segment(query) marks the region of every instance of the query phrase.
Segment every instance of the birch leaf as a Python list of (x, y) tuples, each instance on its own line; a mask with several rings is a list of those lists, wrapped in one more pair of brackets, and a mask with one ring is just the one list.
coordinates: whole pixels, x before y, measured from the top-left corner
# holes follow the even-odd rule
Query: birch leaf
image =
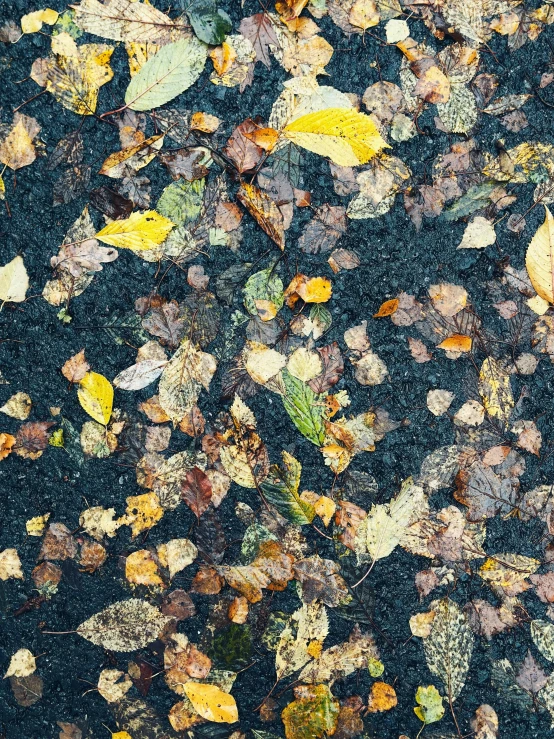
[(142, 213), (137, 211), (124, 220), (115, 220), (108, 224), (96, 234), (96, 238), (103, 242), (119, 248), (126, 248), (139, 251), (153, 248), (163, 242), (174, 227), (174, 223), (162, 215), (153, 210), (149, 210)]
[(428, 504), (422, 488), (414, 484), (412, 478), (408, 478), (403, 484), (399, 493), (390, 503), (373, 505), (369, 512), (367, 517), (360, 525), (357, 533), (356, 550), (360, 559), (364, 559), (364, 554), (368, 553), (372, 561), (388, 557), (399, 543), (400, 544), (408, 526), (412, 523), (421, 512), (427, 510)]
[(137, 363), (119, 373), (113, 380), (113, 384), (122, 390), (133, 391), (139, 390), (149, 385), (159, 377), (167, 364), (167, 360), (151, 359), (147, 359)]
[(299, 525), (311, 523), (316, 514), (312, 504), (301, 500), (298, 491), (302, 466), (289, 452), (282, 451), (283, 466), (273, 465), (267, 478), (262, 482), (260, 486), (266, 500), (278, 510), (281, 515), (291, 522)]
[(147, 61), (141, 69), (132, 79), (126, 91), (125, 100), (126, 105), (133, 110), (146, 111), (163, 105), (182, 93), (195, 83), (204, 68), (207, 57), (207, 46), (195, 37), (189, 37), (163, 46), (158, 53)]
[(527, 250), (526, 257), (526, 267), (533, 287), (539, 296), (550, 303), (554, 303), (554, 219), (549, 209), (545, 205), (545, 220), (536, 232)]
[(426, 659), (430, 672), (441, 679), (445, 687), (446, 693), (450, 701), (455, 701), (464, 686), (469, 668), (473, 648), (474, 638), (465, 616), (456, 603), (449, 598), (445, 598), (432, 607), (436, 614), (432, 626), (430, 635), (424, 639), (424, 650)]
[(531, 622), (531, 636), (535, 644), (543, 656), (549, 661), (554, 662), (554, 624), (543, 620), (535, 620)]
[(82, 0), (79, 6), (73, 6), (75, 11), (74, 21), (77, 26), (84, 31), (108, 39), (118, 41), (157, 44), (167, 44), (172, 32), (184, 32), (186, 27), (184, 23), (175, 22), (148, 2), (131, 2), (127, 0), (112, 0), (102, 3), (97, 0)]
[(17, 256), (12, 260), (0, 268), (0, 301), (13, 302), (23, 302), (29, 286), (29, 279), (21, 256)]
[(172, 620), (164, 615), (157, 608), (140, 599), (130, 599), (117, 602), (91, 617), (77, 628), (77, 633), (92, 643), (112, 651), (128, 652), (143, 648), (157, 639), (164, 627)]
[(235, 700), (232, 695), (223, 691), (215, 685), (192, 682), (187, 682), (183, 687), (186, 694), (198, 714), (208, 721), (219, 723), (233, 723), (239, 720), (238, 711)]
[(283, 131), (283, 136), (299, 146), (330, 159), (336, 164), (342, 166), (356, 166), (366, 163), (376, 155), (379, 151), (388, 146), (381, 137), (376, 126), (370, 117), (353, 109), (341, 108), (329, 108), (299, 117), (285, 127)]
[(212, 355), (196, 349), (190, 340), (185, 339), (163, 370), (159, 385), (159, 401), (160, 405), (173, 422), (180, 422), (196, 403), (202, 387), (209, 391), (210, 382), (217, 368), (217, 362)]
[(79, 384), (78, 393), (78, 398), (82, 407), (94, 420), (103, 425), (107, 425), (111, 417), (113, 402), (113, 388), (109, 381), (103, 375), (93, 372), (87, 372)]

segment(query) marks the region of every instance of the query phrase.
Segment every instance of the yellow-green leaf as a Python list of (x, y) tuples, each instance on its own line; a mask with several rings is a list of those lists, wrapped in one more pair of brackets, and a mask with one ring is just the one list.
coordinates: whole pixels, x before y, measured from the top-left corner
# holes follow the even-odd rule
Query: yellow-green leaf
[(175, 224), (152, 209), (143, 213), (139, 212), (132, 213), (127, 219), (113, 221), (96, 234), (96, 238), (103, 242), (119, 248), (127, 248), (133, 250), (144, 250), (151, 249), (165, 241)]
[(415, 700), (419, 705), (413, 709), (418, 718), (425, 724), (433, 723), (440, 720), (443, 716), (445, 712), (441, 697), (438, 691), (432, 684), (426, 687), (419, 686), (416, 693)]
[(78, 398), (80, 403), (83, 408), (94, 420), (103, 425), (107, 425), (110, 419), (112, 411), (114, 390), (110, 382), (101, 374), (89, 371), (82, 380), (78, 389)]
[(215, 685), (192, 682), (187, 682), (183, 687), (186, 694), (198, 714), (208, 721), (220, 723), (233, 723), (239, 720), (238, 711), (235, 700), (232, 695), (223, 691)]
[(554, 303), (554, 219), (548, 208), (545, 205), (545, 220), (536, 232), (528, 248), (526, 255), (526, 266), (531, 283), (539, 296), (550, 303)]
[(329, 108), (302, 116), (286, 126), (283, 131), (283, 136), (305, 149), (329, 158), (336, 164), (342, 166), (355, 166), (366, 163), (376, 155), (379, 151), (388, 146), (380, 135), (378, 130), (370, 117), (353, 109), (343, 108)]

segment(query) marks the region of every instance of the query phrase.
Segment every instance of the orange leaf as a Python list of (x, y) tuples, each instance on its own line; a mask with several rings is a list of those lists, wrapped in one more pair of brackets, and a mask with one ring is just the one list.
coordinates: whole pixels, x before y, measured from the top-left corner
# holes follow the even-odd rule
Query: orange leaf
[(448, 337), (439, 344), (437, 348), (445, 349), (445, 351), (460, 352), (467, 352), (471, 351), (472, 345), (472, 338), (468, 336), (460, 334), (455, 334), (449, 337)]
[(392, 299), (384, 302), (380, 307), (377, 313), (372, 316), (375, 318), (387, 317), (393, 314), (397, 311), (399, 303), (399, 299)]

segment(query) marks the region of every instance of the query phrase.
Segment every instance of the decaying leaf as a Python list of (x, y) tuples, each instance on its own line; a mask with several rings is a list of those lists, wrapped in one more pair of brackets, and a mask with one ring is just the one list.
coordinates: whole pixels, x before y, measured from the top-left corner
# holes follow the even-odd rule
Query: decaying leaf
[(115, 603), (88, 619), (77, 628), (77, 633), (92, 643), (114, 651), (128, 652), (143, 648), (155, 640), (171, 619), (163, 615), (157, 608), (142, 600), (135, 598)]

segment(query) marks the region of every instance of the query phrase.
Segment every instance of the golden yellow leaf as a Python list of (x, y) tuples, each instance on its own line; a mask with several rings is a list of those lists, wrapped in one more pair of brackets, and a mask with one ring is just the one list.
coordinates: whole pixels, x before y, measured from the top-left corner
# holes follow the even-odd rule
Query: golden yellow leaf
[(154, 493), (147, 493), (136, 496), (131, 496), (126, 499), (127, 504), (126, 515), (120, 522), (127, 525), (131, 526), (132, 534), (133, 539), (140, 533), (151, 528), (162, 518), (164, 511), (160, 504), (158, 496)]
[(443, 340), (437, 347), (446, 350), (444, 351), (461, 352), (467, 352), (471, 351), (472, 343), (471, 337), (460, 334), (455, 334)]
[(132, 553), (126, 558), (125, 565), (125, 576), (129, 583), (135, 585), (158, 586), (165, 587), (164, 582), (160, 576), (158, 566), (151, 551), (145, 550), (139, 550)]
[(125, 731), (121, 731), (121, 732), (112, 733), (111, 739), (133, 739), (133, 738), (129, 733)]
[(218, 723), (233, 723), (239, 720), (238, 711), (234, 697), (214, 685), (192, 682), (184, 684), (184, 691), (198, 714), (207, 720)]
[(7, 433), (0, 433), (0, 460), (5, 459), (11, 452), (16, 442), (16, 438), (12, 435)]
[(26, 521), (26, 531), (28, 536), (41, 536), (48, 521), (51, 515), (50, 513), (46, 513), (46, 514), (39, 516), (34, 517)]
[(397, 705), (397, 697), (394, 688), (386, 683), (382, 682), (375, 682), (371, 687), (368, 703), (368, 712), (373, 713), (387, 711)]
[(554, 303), (554, 219), (548, 208), (545, 205), (545, 220), (536, 232), (527, 250), (526, 257), (526, 266), (531, 283), (539, 296), (550, 303)]
[(252, 141), (258, 146), (266, 151), (272, 151), (278, 140), (279, 136), (279, 132), (272, 128), (262, 128), (254, 130), (250, 133), (245, 133), (245, 136)]
[(114, 390), (110, 382), (101, 374), (90, 371), (84, 377), (79, 384), (78, 393), (78, 398), (80, 403), (83, 408), (94, 420), (103, 425), (107, 425), (110, 419), (112, 411)]
[(30, 165), (37, 158), (33, 141), (40, 131), (41, 127), (38, 123), (35, 118), (16, 112), (14, 116), (14, 121), (12, 126), (7, 135), (0, 145), (0, 162), (15, 171), (22, 167)]
[(313, 277), (298, 285), (296, 292), (305, 303), (322, 303), (326, 302), (330, 299), (332, 292), (332, 286), (329, 279), (321, 277)]
[(61, 105), (79, 115), (93, 115), (96, 110), (99, 88), (111, 80), (114, 74), (110, 66), (110, 59), (114, 48), (105, 44), (85, 44), (78, 47), (66, 42), (67, 54), (57, 54), (48, 58), (38, 58), (33, 64), (31, 70), (31, 78), (39, 85), (46, 88)]
[(127, 219), (113, 221), (96, 234), (97, 239), (118, 248), (128, 248), (134, 250), (142, 250), (151, 249), (165, 241), (175, 224), (171, 221), (153, 210), (132, 213)]
[(310, 151), (329, 158), (336, 164), (342, 166), (356, 166), (366, 163), (376, 155), (379, 151), (388, 146), (381, 137), (372, 119), (368, 116), (353, 109), (343, 108), (329, 108), (302, 116), (287, 125), (282, 132), (283, 136), (298, 145)]

